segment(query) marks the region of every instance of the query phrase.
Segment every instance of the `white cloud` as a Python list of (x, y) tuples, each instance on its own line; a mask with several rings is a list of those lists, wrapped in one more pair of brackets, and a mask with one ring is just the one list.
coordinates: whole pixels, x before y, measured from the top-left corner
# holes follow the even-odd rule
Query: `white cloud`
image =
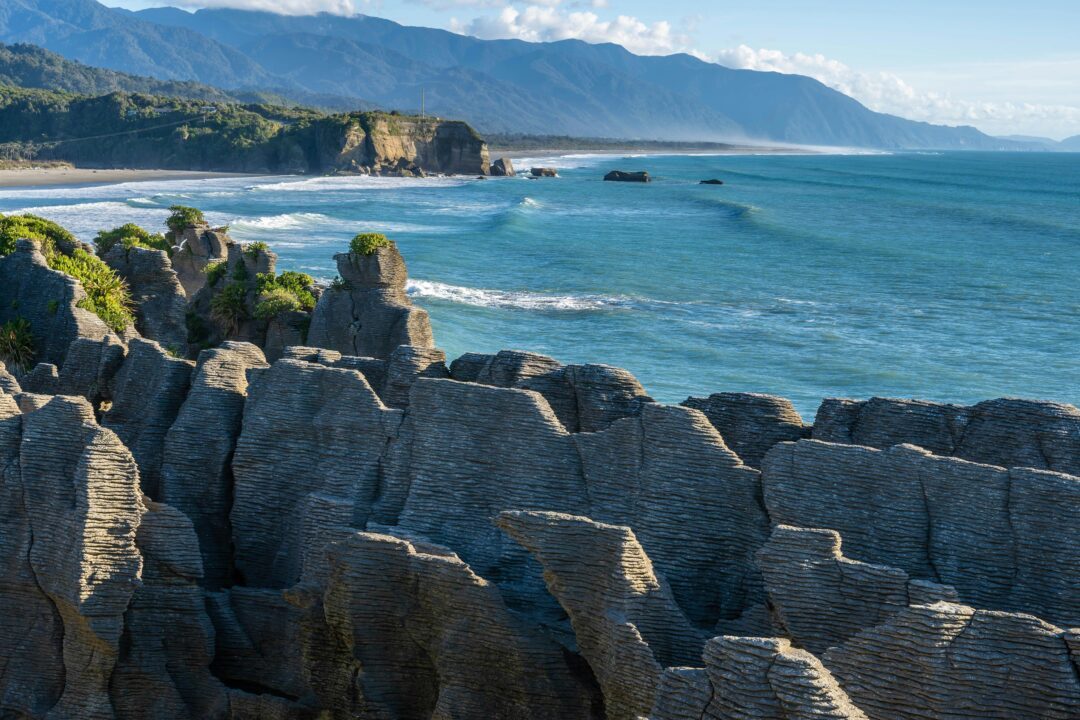
[[(593, 43), (617, 43), (638, 54), (652, 55), (676, 52), (688, 43), (689, 39), (674, 32), (671, 24), (665, 20), (649, 24), (629, 15), (620, 15), (610, 20), (603, 20), (591, 10), (563, 10), (561, 0), (535, 0), (522, 9), (507, 5), (497, 15), (477, 17), (467, 22), (452, 20), (451, 29), (456, 32), (483, 38), (514, 38), (535, 42), (577, 39)], [(607, 7), (607, 0), (593, 0), (588, 6), (598, 9)]]
[(872, 109), (916, 120), (953, 125), (973, 125), (992, 134), (1027, 132), (1060, 138), (1080, 131), (1080, 107), (1067, 105), (995, 100), (991, 101), (974, 101), (956, 98), (946, 92), (920, 91), (896, 74), (884, 72), (862, 72), (821, 54), (787, 53), (777, 50), (752, 48), (741, 44), (739, 47), (723, 50), (710, 57), (700, 56), (730, 67), (810, 76), (833, 88), (858, 100)]

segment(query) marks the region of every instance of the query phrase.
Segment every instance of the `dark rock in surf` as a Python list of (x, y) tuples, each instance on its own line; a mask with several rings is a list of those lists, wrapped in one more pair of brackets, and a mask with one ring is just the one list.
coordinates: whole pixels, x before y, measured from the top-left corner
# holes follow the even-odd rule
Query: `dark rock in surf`
[(490, 172), (491, 176), (498, 177), (511, 177), (515, 175), (515, 171), (512, 163), (509, 158), (500, 158), (491, 165)]
[(705, 185), (723, 185), (724, 181), (717, 179), (709, 179), (707, 180), (703, 180), (698, 184)]
[(624, 182), (647, 183), (652, 181), (647, 171), (628, 172), (617, 170), (613, 170), (603, 177), (605, 181), (620, 182)]
[(531, 177), (558, 177), (558, 173), (556, 168), (542, 167), (535, 167), (530, 170)]

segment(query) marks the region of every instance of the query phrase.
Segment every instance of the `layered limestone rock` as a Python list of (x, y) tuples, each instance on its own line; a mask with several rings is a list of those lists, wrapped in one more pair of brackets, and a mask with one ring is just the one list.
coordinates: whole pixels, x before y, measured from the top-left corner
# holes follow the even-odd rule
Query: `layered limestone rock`
[(248, 370), (266, 366), (262, 352), (251, 344), (227, 342), (220, 347), (202, 352), (195, 369), (190, 390), (165, 438), (160, 485), (160, 499), (186, 514), (193, 522), (203, 559), (204, 581), (208, 588), (215, 589), (232, 583), (232, 536), (229, 518), (233, 492), (232, 458), (241, 425), (248, 385)]
[(178, 233), (170, 233), (169, 237), (175, 247), (171, 260), (172, 267), (187, 297), (191, 298), (206, 285), (206, 271), (210, 264), (227, 260), (230, 245), (234, 244), (223, 229), (211, 229), (206, 222), (184, 228)]
[(64, 273), (51, 269), (35, 242), (19, 239), (14, 252), (0, 259), (0, 324), (20, 318), (29, 321), (34, 340), (36, 361), (63, 367), (70, 343), (78, 338), (100, 340), (110, 333), (109, 328), (93, 313), (78, 306), (87, 296), (79, 282)]
[(759, 718), (782, 720), (867, 720), (867, 715), (856, 705), (821, 661), (806, 651), (794, 648), (786, 639), (724, 636), (714, 638), (707, 643), (703, 655), (704, 669), (668, 668), (661, 681), (650, 720), (700, 720), (705, 717), (729, 720), (755, 720)]
[(820, 405), (813, 429), (813, 439), (883, 448), (898, 444), (914, 444), (940, 455), (950, 455), (977, 462), (1005, 467), (1027, 467), (1080, 475), (1080, 409), (1070, 405), (1008, 398), (986, 401), (970, 407), (911, 400), (873, 398), (866, 401), (827, 399)]
[(747, 464), (756, 468), (760, 468), (766, 452), (777, 443), (802, 439), (810, 436), (810, 428), (804, 425), (802, 419), (790, 401), (780, 397), (755, 393), (717, 393), (705, 398), (690, 397), (681, 404), (702, 411), (724, 439), (726, 444)]
[(1014, 720), (1020, 718), (1064, 720), (1080, 717), (1080, 683), (1076, 632), (1068, 633), (1031, 615), (990, 612), (947, 602), (908, 608), (881, 625), (870, 628), (825, 653), (823, 659), (855, 703), (873, 720), (911, 720), (929, 718), (968, 720)]
[(1074, 591), (1080, 583), (1080, 527), (1071, 519), (1080, 501), (1080, 478), (1059, 473), (1019, 468), (1005, 469), (932, 454), (914, 446), (901, 445), (884, 450), (806, 440), (778, 445), (765, 456), (762, 481), (766, 506), (773, 523), (837, 530), (843, 538), (847, 556), (861, 561), (897, 567), (916, 578), (955, 586), (961, 600), (982, 608), (1030, 613), (1067, 627), (1080, 626), (1080, 595)]
[(676, 604), (666, 583), (655, 575), (652, 565), (630, 528), (598, 523), (583, 517), (554, 513), (511, 511), (500, 514), (496, 524), (537, 557), (542, 564), (547, 587), (570, 617), (578, 647), (598, 680), (604, 696), (606, 715), (610, 720), (633, 719), (646, 715), (655, 703), (657, 686), (663, 667), (691, 662), (699, 656), (706, 636), (695, 629)]
[(22, 389), (17, 380), (8, 370), (4, 363), (0, 360), (0, 391), (10, 395), (14, 395), (22, 392)]
[(187, 344), (187, 329), (186, 325), (187, 297), (168, 256), (164, 251), (137, 247), (126, 249), (122, 243), (117, 243), (103, 259), (112, 268), (127, 282), (134, 306), (136, 328), (142, 336), (158, 342), (162, 347), (169, 348), (176, 354), (182, 354)]
[(589, 716), (592, 699), (586, 685), (569, 671), (560, 647), (530, 628), (508, 609), (495, 586), (478, 576), (450, 550), (378, 534), (341, 531), (327, 549), (325, 562), (311, 565), (302, 586), (288, 592), (292, 602), (307, 609), (312, 619), (304, 623), (304, 671), (318, 699), (317, 705), (336, 717), (409, 718), (468, 718), (479, 717), (560, 719)]
[(4, 456), (0, 519), (4, 580), (0, 587), (0, 632), (5, 650), (0, 681), (0, 704), (5, 714), (30, 717), (113, 718), (114, 712), (110, 699), (110, 681), (120, 653), (125, 611), (140, 581), (143, 563), (135, 541), (143, 509), (134, 459), (113, 433), (96, 425), (92, 407), (83, 399), (58, 397), (25, 416), (12, 415), (12, 407), (0, 405), (0, 451)]
[(320, 297), (312, 316), (308, 339), (310, 345), (337, 351), (345, 355), (386, 359), (398, 346), (405, 345), (427, 348), (434, 346), (429, 319), (426, 311), (413, 306), (405, 291), (407, 274), (404, 262), (396, 247), (391, 244), (366, 255), (347, 253), (335, 255), (339, 274), (343, 282), (343, 287), (330, 286)]
[(490, 172), (492, 176), (499, 177), (512, 177), (516, 175), (511, 159), (503, 157), (496, 160), (491, 164)]
[(865, 629), (879, 625), (909, 606), (957, 599), (954, 588), (927, 581), (912, 579), (901, 569), (849, 560), (841, 554), (841, 537), (834, 531), (796, 528), (780, 525), (775, 527), (768, 542), (758, 553), (757, 558), (763, 574), (771, 606), (784, 633), (800, 646), (818, 655)]
[(484, 384), (500, 387), (534, 390), (543, 396), (568, 432), (595, 432), (603, 429), (619, 418), (639, 415), (644, 404), (653, 402), (633, 375), (623, 369), (605, 365), (563, 365), (553, 358), (523, 351), (504, 350), (494, 355), (467, 353), (452, 363), (450, 373), (455, 380)]

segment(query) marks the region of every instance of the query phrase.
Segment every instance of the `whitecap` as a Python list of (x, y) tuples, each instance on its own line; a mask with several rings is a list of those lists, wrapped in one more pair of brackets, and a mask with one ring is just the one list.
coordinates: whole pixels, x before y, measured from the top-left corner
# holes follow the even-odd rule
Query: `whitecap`
[(328, 216), (318, 213), (300, 212), (250, 218), (240, 218), (232, 221), (229, 226), (235, 230), (248, 229), (271, 230), (287, 230), (304, 228), (325, 223), (331, 220)]
[(467, 183), (470, 179), (458, 177), (396, 178), (358, 175), (360, 176), (339, 176), (308, 178), (298, 176), (294, 179), (254, 185), (248, 188), (257, 191), (323, 192), (338, 190), (395, 190), (405, 188), (426, 188), (457, 187)]
[(566, 295), (474, 288), (412, 278), (407, 285), (407, 292), (415, 298), (431, 298), (456, 303), (482, 307), (544, 311), (596, 311), (631, 307), (634, 303), (629, 297), (590, 295)]

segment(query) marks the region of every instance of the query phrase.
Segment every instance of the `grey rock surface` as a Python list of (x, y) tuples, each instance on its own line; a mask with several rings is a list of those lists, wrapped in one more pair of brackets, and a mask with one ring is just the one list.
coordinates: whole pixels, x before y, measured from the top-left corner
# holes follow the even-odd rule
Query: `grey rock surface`
[(202, 224), (183, 229), (177, 236), (170, 236), (175, 248), (171, 261), (172, 267), (187, 297), (191, 298), (206, 285), (206, 271), (209, 264), (226, 261), (232, 240), (228, 238), (225, 232), (211, 229), (208, 225)]
[(499, 158), (491, 164), (490, 173), (492, 176), (499, 177), (511, 177), (515, 175), (513, 164), (510, 158)]
[(802, 419), (790, 401), (776, 396), (754, 393), (715, 393), (706, 398), (689, 397), (682, 405), (702, 411), (724, 439), (726, 444), (748, 465), (759, 469), (767, 451), (778, 442), (796, 441), (810, 436), (810, 427), (804, 425)]
[(136, 247), (127, 250), (118, 242), (103, 259), (111, 267), (127, 282), (134, 303), (135, 327), (141, 335), (157, 342), (164, 348), (171, 348), (175, 354), (182, 354), (187, 346), (187, 329), (186, 325), (187, 295), (165, 251)]
[(977, 462), (1004, 467), (1028, 467), (1080, 475), (1080, 410), (1071, 405), (1039, 401), (1005, 398), (985, 401), (972, 406), (959, 406), (922, 401), (873, 398), (866, 401), (827, 399), (820, 405), (813, 429), (813, 439), (883, 448), (898, 444), (914, 444), (940, 455), (950, 455)]

